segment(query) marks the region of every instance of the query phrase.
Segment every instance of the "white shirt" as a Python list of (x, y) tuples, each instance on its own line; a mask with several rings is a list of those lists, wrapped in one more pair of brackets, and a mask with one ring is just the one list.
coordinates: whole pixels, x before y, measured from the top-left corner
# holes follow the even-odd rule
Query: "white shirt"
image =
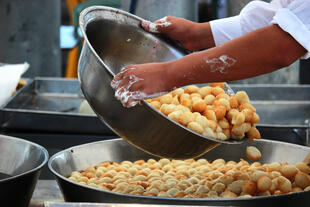
[(276, 24), (291, 35), (292, 37), (308, 51), (303, 58), (310, 58), (310, 0), (273, 0), (271, 3), (255, 0), (246, 5), (237, 16), (215, 20), (210, 22), (211, 28), (216, 46), (220, 45), (228, 41), (243, 35), (254, 30), (273, 24)]

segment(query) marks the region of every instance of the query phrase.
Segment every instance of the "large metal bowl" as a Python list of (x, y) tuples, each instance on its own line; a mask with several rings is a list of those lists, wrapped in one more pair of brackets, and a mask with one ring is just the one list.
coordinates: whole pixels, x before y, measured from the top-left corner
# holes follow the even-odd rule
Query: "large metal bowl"
[[(130, 64), (136, 64), (150, 62), (160, 62), (172, 60), (179, 58), (187, 54), (181, 47), (159, 36), (156, 36), (146, 32), (139, 26), (142, 19), (126, 12), (111, 8), (95, 6), (85, 9), (80, 16), (80, 26), (85, 39), (78, 66), (78, 73), (82, 90), (87, 100), (100, 119), (116, 133), (125, 140), (139, 148), (157, 156), (181, 159), (195, 157), (199, 156), (219, 145), (221, 141), (206, 137), (189, 130), (176, 122), (172, 121), (145, 102), (141, 105), (131, 108), (124, 108), (119, 101), (114, 98), (114, 90), (109, 86), (115, 74), (119, 73), (123, 66)], [(222, 143), (241, 143), (236, 141), (222, 141)]]
[(37, 181), (39, 177), (41, 168), (47, 163), (48, 159), (48, 153), (46, 149), (34, 143), (24, 140), (7, 136), (0, 135), (0, 171), (1, 175), (0, 180), (0, 204), (5, 206), (24, 207), (28, 206), (34, 190)]
[[(310, 206), (310, 191), (277, 196), (260, 197), (231, 199), (191, 199), (169, 198), (146, 196), (127, 195), (103, 190), (79, 184), (67, 179), (71, 172), (83, 170), (90, 166), (94, 166), (103, 161), (111, 161), (120, 162), (126, 160), (134, 161), (141, 159), (157, 158), (150, 155), (130, 145), (121, 139), (113, 139), (115, 140), (102, 141), (73, 147), (53, 155), (49, 161), (48, 166), (51, 171), (55, 176), (66, 201), (77, 202), (93, 202), (116, 203), (136, 203), (155, 204), (188, 205), (223, 206)], [(230, 160), (239, 161), (241, 157), (246, 160), (245, 152), (246, 146), (251, 145), (256, 146), (262, 153), (261, 163), (282, 162), (287, 162), (293, 164), (304, 160), (304, 159), (310, 151), (310, 148), (297, 145), (274, 141), (264, 140), (260, 140), (248, 143), (247, 141), (239, 145), (232, 146), (230, 145), (221, 145), (202, 156), (211, 161), (218, 158), (222, 158), (226, 160)]]

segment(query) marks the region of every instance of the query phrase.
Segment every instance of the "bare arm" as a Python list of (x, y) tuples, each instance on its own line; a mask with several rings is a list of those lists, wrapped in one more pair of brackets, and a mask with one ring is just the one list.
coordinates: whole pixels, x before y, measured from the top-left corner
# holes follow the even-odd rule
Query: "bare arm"
[(194, 53), (172, 62), (164, 63), (167, 70), (167, 83), (169, 83), (168, 87), (186, 85), (196, 83), (202, 83), (228, 81), (238, 80), (269, 73), (291, 64), (305, 54), (306, 50), (293, 38), (276, 25), (272, 25), (254, 31), (243, 36), (228, 42), (218, 47), (213, 48), (198, 53)]
[[(191, 54), (174, 61), (162, 63), (153, 63), (129, 66), (121, 73), (115, 76), (113, 86), (116, 90), (143, 93), (145, 96), (136, 96), (140, 98), (159, 92), (169, 91), (176, 87), (192, 84), (238, 80), (272, 72), (285, 66), (289, 65), (301, 57), (306, 51), (295, 39), (276, 25), (272, 25), (254, 31), (236, 39), (230, 41), (220, 46), (209, 49), (204, 51)], [(129, 83), (132, 77), (137, 77), (139, 80), (130, 85)]]

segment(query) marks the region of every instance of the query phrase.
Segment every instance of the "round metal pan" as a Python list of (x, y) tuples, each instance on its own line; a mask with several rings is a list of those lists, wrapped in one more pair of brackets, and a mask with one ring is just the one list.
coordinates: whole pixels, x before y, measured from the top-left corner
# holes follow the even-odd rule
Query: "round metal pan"
[(85, 97), (92, 108), (101, 120), (117, 134), (129, 143), (152, 154), (159, 156), (177, 159), (183, 159), (197, 157), (212, 149), (222, 143), (237, 144), (241, 142), (234, 140), (225, 141), (217, 140), (213, 138), (207, 137), (192, 131), (178, 123), (171, 120), (144, 101), (142, 105), (138, 105), (129, 109), (122, 106), (120, 102), (114, 98), (115, 91), (111, 88), (110, 84), (115, 74), (121, 71), (124, 66), (131, 64), (137, 64), (151, 62), (161, 62), (170, 61), (182, 57), (186, 54), (185, 50), (174, 43), (158, 35), (151, 34), (143, 30), (140, 26), (141, 18), (120, 10), (107, 7), (96, 6), (84, 9), (80, 16), (80, 27), (85, 40), (79, 61), (78, 72), (80, 84)]
[[(4, 179), (0, 179), (0, 206), (27, 207), (29, 203), (33, 193), (35, 186), (40, 174), (41, 168), (47, 163), (48, 159), (48, 153), (46, 149), (41, 146), (31, 142), (25, 140), (7, 136), (0, 135), (0, 172)], [(10, 175), (4, 178), (3, 174)]]
[[(310, 191), (289, 194), (285, 195), (261, 197), (229, 199), (191, 199), (169, 198), (146, 196), (126, 195), (103, 190), (79, 184), (66, 178), (70, 175), (72, 171), (83, 170), (90, 166), (94, 166), (103, 161), (111, 161), (120, 162), (126, 160), (132, 161), (142, 159), (156, 158), (130, 145), (121, 139), (102, 141), (73, 147), (55, 154), (49, 161), (48, 166), (51, 171), (55, 176), (66, 201), (77, 202), (94, 202), (117, 203), (139, 203), (150, 204), (193, 205), (234, 206), (291, 206), (299, 204), (305, 206), (310, 206)], [(246, 160), (245, 151), (247, 145), (256, 146), (262, 153), (261, 163), (282, 162), (295, 163), (303, 161), (306, 156), (310, 152), (310, 148), (302, 146), (281, 142), (265, 140), (259, 140), (252, 142), (245, 142), (239, 145), (228, 145), (222, 144), (201, 157), (212, 161), (218, 158), (222, 158), (226, 160), (230, 160), (239, 161), (241, 157)]]

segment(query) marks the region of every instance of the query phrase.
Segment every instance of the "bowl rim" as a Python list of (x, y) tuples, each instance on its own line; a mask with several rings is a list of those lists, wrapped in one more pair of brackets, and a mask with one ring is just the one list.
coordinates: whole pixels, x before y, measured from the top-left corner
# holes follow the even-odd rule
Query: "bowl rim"
[(2, 179), (0, 180), (0, 184), (6, 182), (22, 177), (37, 171), (41, 169), (48, 161), (49, 159), (49, 155), (47, 150), (42, 146), (36, 143), (20, 138), (9, 136), (1, 134), (0, 135), (0, 139), (5, 138), (3, 139), (13, 140), (17, 140), (15, 141), (26, 143), (31, 145), (42, 151), (43, 153), (44, 158), (38, 166), (27, 171), (14, 176), (10, 176), (9, 178)]
[[(186, 202), (191, 201), (193, 205), (197, 202), (219, 201), (255, 201), (267, 199), (279, 199), (285, 197), (291, 197), (302, 194), (306, 193), (310, 195), (310, 191), (305, 191), (297, 192), (286, 194), (275, 195), (265, 196), (256, 196), (248, 198), (198, 198), (192, 199), (184, 198), (162, 197), (154, 196), (138, 195), (119, 193), (90, 186), (79, 183), (71, 180), (55, 171), (52, 166), (51, 166), (57, 156), (73, 149), (83, 147), (87, 145), (98, 144), (104, 142), (104, 143), (113, 142), (117, 142), (122, 141), (128, 143), (121, 138), (114, 138), (116, 139), (105, 140), (88, 143), (83, 144), (71, 147), (56, 153), (49, 159), (48, 164), (49, 169), (55, 176), (59, 186), (61, 187), (61, 185), (58, 181), (58, 178), (73, 185), (81, 187), (88, 190), (94, 190), (101, 193), (108, 193), (116, 196), (120, 196), (130, 198), (140, 198), (157, 200), (162, 201), (184, 201)], [(290, 143), (272, 140), (264, 139), (259, 139), (254, 142), (270, 142), (282, 144), (289, 146), (297, 146), (301, 148), (305, 148), (309, 149), (308, 147), (294, 144)], [(162, 159), (159, 156), (158, 159)], [(131, 146), (133, 145), (127, 144)], [(137, 149), (140, 150), (142, 149)]]

